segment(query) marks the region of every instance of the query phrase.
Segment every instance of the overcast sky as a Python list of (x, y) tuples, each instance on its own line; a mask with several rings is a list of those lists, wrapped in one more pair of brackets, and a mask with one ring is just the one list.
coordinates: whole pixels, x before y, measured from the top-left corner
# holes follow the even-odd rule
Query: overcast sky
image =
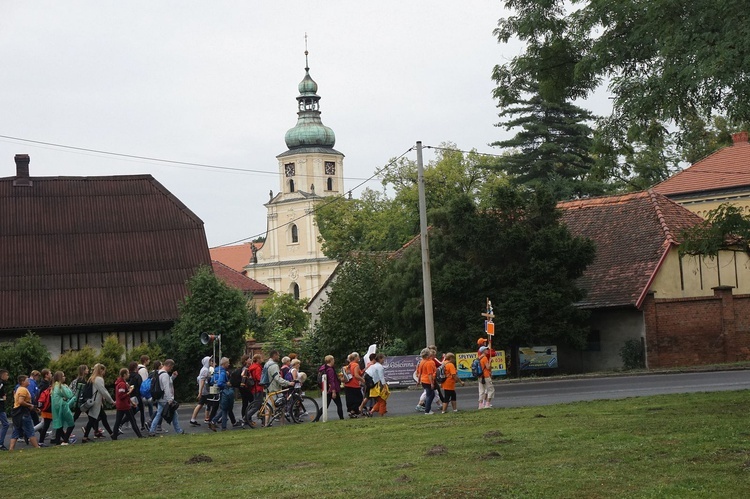
[[(55, 1), (19, 2), (1, 0), (0, 13), (0, 135), (109, 152), (252, 170), (256, 172), (228, 172), (110, 156), (0, 138), (0, 177), (15, 175), (14, 154), (29, 153), (31, 176), (152, 174), (204, 221), (210, 247), (265, 233), (267, 192), (280, 190), (276, 155), (287, 150), (283, 135), (296, 124), (298, 84), (304, 75), (305, 32), (308, 36), (310, 73), (319, 86), (323, 124), (335, 130), (337, 150), (344, 154), (345, 189), (351, 189), (418, 141), (435, 146), (449, 140), (462, 149), (497, 152), (487, 144), (511, 134), (494, 126), (498, 119), (492, 95), (491, 68), (517, 55), (520, 47), (499, 45), (491, 33), (503, 13), (501, 2), (485, 0), (275, 1)], [(377, 181), (365, 185), (379, 189)]]

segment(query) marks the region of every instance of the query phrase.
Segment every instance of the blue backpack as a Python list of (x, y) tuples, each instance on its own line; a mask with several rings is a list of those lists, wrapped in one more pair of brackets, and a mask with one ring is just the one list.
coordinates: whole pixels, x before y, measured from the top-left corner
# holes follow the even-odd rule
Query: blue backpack
[(477, 378), (482, 377), (482, 370), (483, 372), (481, 365), (480, 360), (481, 359), (478, 358), (474, 359), (471, 365), (471, 372), (472, 376)]
[(268, 366), (264, 365), (261, 376), (260, 383), (259, 383), (262, 387), (267, 388), (270, 384), (271, 380), (269, 378), (268, 370)]
[(150, 375), (149, 377), (147, 377), (145, 381), (143, 381), (140, 387), (140, 394), (143, 399), (150, 399), (152, 398), (151, 393), (151, 387), (152, 379)]

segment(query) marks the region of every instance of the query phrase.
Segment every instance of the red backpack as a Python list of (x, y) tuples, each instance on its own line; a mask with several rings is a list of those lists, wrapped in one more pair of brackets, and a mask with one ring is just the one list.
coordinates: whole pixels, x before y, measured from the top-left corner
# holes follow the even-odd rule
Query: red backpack
[(38, 398), (37, 405), (39, 409), (43, 412), (50, 412), (51, 408), (51, 399), (50, 386), (48, 388), (41, 392)]

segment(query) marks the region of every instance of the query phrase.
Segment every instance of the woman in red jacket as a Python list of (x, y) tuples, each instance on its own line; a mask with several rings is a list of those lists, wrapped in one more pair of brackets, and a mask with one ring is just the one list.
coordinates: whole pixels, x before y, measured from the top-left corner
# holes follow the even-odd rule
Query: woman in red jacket
[(130, 371), (126, 368), (122, 368), (119, 372), (119, 376), (115, 382), (115, 406), (117, 411), (112, 438), (115, 441), (120, 433), (121, 434), (120, 426), (124, 419), (131, 423), (131, 428), (139, 438), (143, 437), (133, 415), (132, 408), (134, 405), (131, 399), (131, 393), (133, 390), (133, 386), (129, 385), (127, 381)]
[(252, 359), (252, 363), (247, 367), (247, 377), (252, 379), (252, 386), (250, 386), (250, 390), (252, 397), (248, 406), (244, 414), (242, 415), (245, 422), (250, 428), (254, 428), (256, 424), (253, 420), (253, 416), (258, 412), (264, 399), (263, 392), (263, 388), (260, 383), (263, 365), (263, 359), (261, 354), (255, 354)]

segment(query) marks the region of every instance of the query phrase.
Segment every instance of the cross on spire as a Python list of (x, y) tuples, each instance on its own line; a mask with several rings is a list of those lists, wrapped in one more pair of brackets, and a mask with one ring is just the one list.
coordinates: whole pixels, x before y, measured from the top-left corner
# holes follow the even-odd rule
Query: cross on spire
[(309, 70), (308, 57), (308, 36), (306, 32), (305, 33), (304, 37), (305, 39), (305, 52), (304, 52), (306, 60), (306, 68), (305, 66), (306, 71)]

